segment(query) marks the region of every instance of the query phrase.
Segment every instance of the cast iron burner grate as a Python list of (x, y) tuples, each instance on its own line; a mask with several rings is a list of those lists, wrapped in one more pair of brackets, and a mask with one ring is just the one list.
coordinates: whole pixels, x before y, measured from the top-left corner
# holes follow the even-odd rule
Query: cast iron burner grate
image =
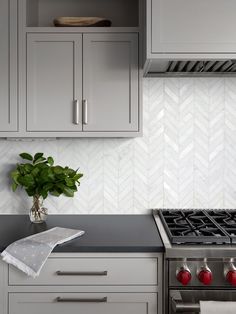
[[(230, 244), (234, 240), (236, 244), (236, 210), (233, 217), (225, 214), (223, 217), (223, 209), (221, 213), (221, 211), (191, 210), (193, 209), (179, 210), (171, 209), (169, 210), (160, 210), (159, 213), (163, 224), (166, 230), (170, 240), (172, 244)], [(214, 218), (217, 217), (218, 221)]]
[(236, 244), (236, 210), (229, 210), (218, 209), (214, 210), (208, 210), (207, 212), (212, 219), (214, 219), (219, 226), (225, 231), (230, 238), (232, 243)]

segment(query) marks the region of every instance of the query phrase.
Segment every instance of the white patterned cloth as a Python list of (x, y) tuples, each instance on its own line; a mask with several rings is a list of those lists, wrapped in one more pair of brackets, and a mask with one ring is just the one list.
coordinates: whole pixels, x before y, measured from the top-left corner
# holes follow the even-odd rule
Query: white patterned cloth
[(200, 313), (203, 314), (235, 314), (236, 312), (236, 302), (226, 301), (200, 301)]
[(48, 257), (56, 245), (61, 244), (68, 241), (80, 236), (84, 234), (84, 231), (64, 228), (56, 227), (43, 232), (39, 233), (19, 240), (13, 243), (6, 248), (1, 254), (3, 261), (13, 265), (30, 276), (36, 278), (39, 274)]

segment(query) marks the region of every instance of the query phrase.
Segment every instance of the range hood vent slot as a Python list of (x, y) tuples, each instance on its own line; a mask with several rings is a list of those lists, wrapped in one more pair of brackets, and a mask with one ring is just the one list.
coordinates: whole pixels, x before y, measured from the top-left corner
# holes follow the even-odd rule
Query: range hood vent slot
[(236, 72), (236, 60), (228, 60), (224, 61), (170, 61), (166, 72), (195, 72), (199, 73), (200, 72)]
[(151, 60), (151, 63), (149, 65), (148, 76), (219, 76), (223, 75), (228, 76), (236, 75), (236, 60), (204, 60), (198, 61), (200, 60), (173, 60), (175, 61), (167, 60)]

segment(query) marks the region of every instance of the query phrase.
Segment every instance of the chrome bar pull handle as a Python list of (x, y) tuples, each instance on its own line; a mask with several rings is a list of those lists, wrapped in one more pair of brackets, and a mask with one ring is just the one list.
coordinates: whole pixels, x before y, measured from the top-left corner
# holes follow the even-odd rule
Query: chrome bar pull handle
[(88, 123), (88, 102), (85, 98), (85, 100), (83, 100), (83, 124), (87, 125)]
[(191, 312), (196, 313), (200, 313), (200, 304), (198, 303), (192, 303), (184, 302), (177, 300), (176, 300), (172, 298), (172, 309), (174, 313), (183, 313), (187, 312), (187, 313)]
[(56, 300), (56, 302), (67, 303), (65, 302), (70, 303), (74, 302), (77, 303), (75, 302), (82, 303), (98, 303), (107, 302), (107, 297), (99, 298), (65, 298), (57, 297)]
[(108, 272), (106, 271), (95, 271), (87, 272), (89, 271), (82, 272), (70, 271), (72, 272), (66, 271), (58, 271), (57, 270), (56, 275), (61, 276), (107, 276)]
[(74, 102), (74, 124), (78, 125), (79, 123), (79, 102), (80, 101), (76, 100)]

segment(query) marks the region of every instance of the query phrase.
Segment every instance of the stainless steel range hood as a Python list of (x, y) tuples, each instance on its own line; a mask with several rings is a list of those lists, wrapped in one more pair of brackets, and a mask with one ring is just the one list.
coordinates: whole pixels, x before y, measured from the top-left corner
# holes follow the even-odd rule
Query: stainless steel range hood
[(146, 5), (144, 35), (144, 76), (200, 76), (204, 77), (213, 76), (236, 76), (236, 20), (235, 16), (236, 8), (236, 0), (180, 0), (176, 1), (170, 0), (146, 0)]
[(219, 76), (236, 76), (236, 59), (224, 60), (162, 60), (154, 59), (149, 61), (148, 66), (146, 70), (146, 76), (153, 77), (151, 76), (159, 77), (157, 76), (164, 77), (162, 76), (169, 77), (173, 77), (178, 76), (187, 77), (191, 76), (202, 77), (210, 76), (208, 77)]

